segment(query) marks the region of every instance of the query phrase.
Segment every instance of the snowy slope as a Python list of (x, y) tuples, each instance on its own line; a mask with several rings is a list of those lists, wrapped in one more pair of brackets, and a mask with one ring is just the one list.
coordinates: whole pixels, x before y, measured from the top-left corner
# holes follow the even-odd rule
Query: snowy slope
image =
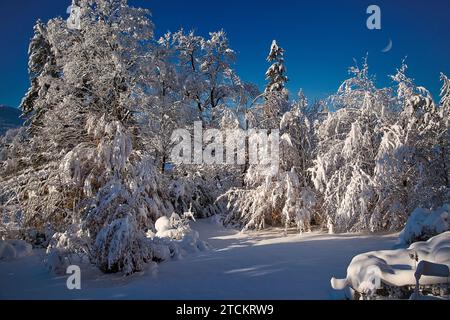
[(280, 237), (280, 230), (270, 230), (256, 234), (242, 234), (237, 231), (223, 228), (210, 220), (204, 220), (192, 224), (193, 228), (199, 231), (200, 237), (208, 242), (214, 249), (189, 256), (183, 260), (164, 262), (157, 267), (149, 266), (148, 271), (125, 278), (120, 275), (103, 275), (94, 267), (82, 266), (82, 291), (70, 291), (66, 289), (66, 276), (51, 276), (41, 262), (43, 252), (36, 252), (31, 256), (19, 260), (0, 262), (0, 299), (30, 298), (35, 299), (219, 299), (329, 299), (331, 291), (329, 280), (332, 276), (344, 276), (343, 271), (354, 256), (363, 252), (391, 248), (396, 240), (396, 235), (382, 235), (364, 236), (347, 234), (341, 235), (329, 235), (318, 233)]
[(24, 123), (23, 122), (20, 118), (21, 113), (19, 109), (9, 107), (1, 105), (0, 106), (0, 135), (3, 135), (8, 129), (15, 128), (20, 126)]

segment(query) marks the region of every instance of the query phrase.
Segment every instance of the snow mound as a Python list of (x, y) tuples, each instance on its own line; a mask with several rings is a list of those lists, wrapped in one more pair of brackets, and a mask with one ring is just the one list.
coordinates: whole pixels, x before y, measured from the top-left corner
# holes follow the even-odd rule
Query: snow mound
[(8, 260), (19, 259), (29, 255), (32, 251), (32, 246), (26, 242), (21, 240), (0, 240), (0, 260)]
[(204, 251), (208, 250), (208, 245), (199, 238), (199, 233), (191, 228), (186, 218), (182, 218), (174, 212), (170, 218), (164, 216), (158, 219), (155, 224), (156, 234), (149, 232), (146, 236), (152, 240), (154, 258), (157, 260), (164, 261), (171, 258), (176, 259), (180, 259), (188, 253), (194, 253), (200, 251)]
[(171, 229), (171, 226), (169, 218), (165, 216), (163, 216), (157, 220), (155, 224), (155, 228), (158, 233), (163, 233)]
[(450, 230), (450, 204), (446, 204), (434, 211), (418, 208), (414, 210), (409, 218), (405, 227), (399, 236), (401, 244), (407, 245), (417, 241), (424, 241), (436, 235)]
[[(432, 238), (425, 242), (416, 242), (406, 249), (388, 250), (370, 252), (358, 255), (354, 257), (347, 269), (347, 275), (346, 279), (331, 279), (331, 286), (336, 290), (343, 290), (349, 287), (353, 290), (361, 294), (373, 295), (376, 289), (380, 289), (382, 283), (392, 287), (415, 286), (416, 282), (415, 274), (421, 262), (426, 261), (430, 264), (438, 264), (440, 269), (445, 268), (450, 269), (450, 232), (446, 232)], [(427, 273), (422, 275), (420, 282), (421, 285), (435, 285), (449, 283), (450, 277), (442, 277), (442, 272), (433, 272), (432, 267)]]

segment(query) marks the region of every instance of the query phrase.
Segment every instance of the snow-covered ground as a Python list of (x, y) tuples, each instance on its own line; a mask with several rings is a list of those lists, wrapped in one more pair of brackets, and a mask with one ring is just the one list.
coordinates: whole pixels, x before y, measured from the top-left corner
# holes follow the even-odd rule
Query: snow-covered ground
[(49, 273), (42, 262), (44, 251), (36, 251), (30, 256), (16, 260), (0, 262), (0, 299), (195, 299), (329, 299), (332, 295), (330, 280), (333, 276), (343, 278), (346, 274), (346, 268), (355, 255), (365, 252), (392, 248), (396, 242), (398, 235), (356, 235), (352, 234), (332, 235), (313, 233), (302, 235), (293, 234), (286, 237), (280, 237), (278, 230), (270, 230), (254, 234), (243, 234), (233, 229), (226, 229), (210, 220), (204, 220), (192, 224), (193, 229), (199, 231), (201, 238), (210, 244), (212, 250), (196, 253), (181, 260), (164, 262), (156, 268), (151, 266), (144, 272), (125, 278), (120, 275), (104, 275), (94, 267), (82, 266), (82, 289), (78, 291), (69, 291), (66, 286), (67, 276), (56, 276)]

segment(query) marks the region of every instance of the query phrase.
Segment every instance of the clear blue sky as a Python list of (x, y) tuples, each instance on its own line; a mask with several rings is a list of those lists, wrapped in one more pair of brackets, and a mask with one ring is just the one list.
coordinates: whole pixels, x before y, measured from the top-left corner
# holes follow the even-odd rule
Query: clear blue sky
[[(376, 74), (380, 85), (389, 85), (388, 74), (392, 74), (399, 65), (403, 57), (407, 56), (411, 74), (417, 83), (430, 89), (435, 96), (439, 93), (439, 72), (450, 74), (450, 0), (308, 0), (229, 0), (223, 1), (201, 0), (129, 0), (130, 4), (151, 9), (157, 37), (169, 30), (186, 29), (194, 29), (200, 34), (205, 35), (209, 32), (223, 28), (228, 34), (232, 48), (238, 53), (237, 70), (244, 80), (251, 81), (263, 87), (264, 83), (264, 74), (268, 66), (265, 60), (272, 39), (277, 39), (286, 52), (286, 63), (290, 79), (289, 88), (293, 92), (303, 87), (309, 97), (321, 97), (333, 92), (347, 75), (347, 67), (353, 64), (353, 58), (361, 58), (367, 51), (372, 72)], [(56, 16), (66, 17), (66, 7), (71, 4), (69, 0), (0, 0), (0, 104), (17, 106), (28, 88), (27, 65), (27, 50), (34, 22), (39, 18), (45, 21)], [(366, 28), (366, 8), (371, 4), (378, 4), (382, 10), (382, 31), (371, 31)], [(392, 38), (394, 48), (388, 53), (380, 52)]]

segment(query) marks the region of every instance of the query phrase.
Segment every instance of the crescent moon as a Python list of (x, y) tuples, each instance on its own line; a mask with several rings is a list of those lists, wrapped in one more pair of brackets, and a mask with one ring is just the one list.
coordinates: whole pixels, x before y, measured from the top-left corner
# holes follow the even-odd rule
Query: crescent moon
[(388, 52), (392, 49), (393, 45), (392, 39), (389, 39), (389, 43), (388, 44), (382, 51), (383, 53), (387, 53)]

